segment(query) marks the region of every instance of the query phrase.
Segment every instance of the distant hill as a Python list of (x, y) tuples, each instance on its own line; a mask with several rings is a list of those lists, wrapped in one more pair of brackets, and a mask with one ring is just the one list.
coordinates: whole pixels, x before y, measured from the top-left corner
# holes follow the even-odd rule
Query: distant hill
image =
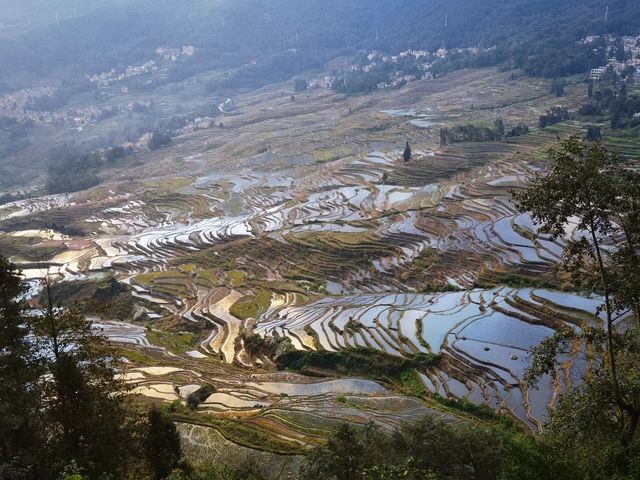
[(91, 8), (79, 9), (77, 17), (68, 15), (73, 2), (65, 2), (65, 17), (59, 22), (37, 27), (19, 37), (6, 41), (0, 46), (0, 62), (3, 66), (4, 81), (21, 71), (36, 75), (49, 74), (54, 71), (63, 79), (70, 74), (97, 72), (146, 60), (158, 46), (176, 47), (190, 43), (199, 49), (202, 69), (217, 65), (240, 65), (252, 59), (260, 59), (292, 49), (306, 60), (297, 62), (300, 69), (338, 55), (374, 49), (395, 52), (409, 47), (433, 49), (441, 47), (498, 46), (498, 60), (511, 60), (531, 73), (548, 76), (570, 73), (585, 67), (584, 51), (576, 49), (575, 41), (587, 35), (608, 32), (623, 34), (640, 33), (640, 2), (629, 0), (608, 0), (609, 14), (605, 24), (605, 2), (593, 0), (281, 0), (189, 0), (178, 2), (167, 0), (144, 0), (92, 2)]

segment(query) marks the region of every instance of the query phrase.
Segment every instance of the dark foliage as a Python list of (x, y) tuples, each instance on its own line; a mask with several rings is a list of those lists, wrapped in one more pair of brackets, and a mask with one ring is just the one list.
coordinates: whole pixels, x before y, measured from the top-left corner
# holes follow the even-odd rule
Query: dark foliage
[(316, 448), (307, 458), (301, 475), (303, 479), (322, 478), (341, 480), (370, 479), (424, 479), (489, 480), (498, 478), (505, 464), (509, 462), (509, 439), (503, 432), (489, 428), (450, 425), (429, 416), (411, 424), (407, 424), (391, 435), (384, 434), (373, 425), (357, 428), (345, 424), (339, 427), (330, 438), (326, 446)]
[(586, 139), (589, 141), (599, 141), (602, 137), (601, 129), (599, 126), (589, 125), (587, 129), (586, 135)]
[(506, 134), (506, 137), (515, 137), (527, 134), (530, 132), (530, 127), (525, 124), (518, 124), (510, 129)]
[(404, 372), (418, 368), (426, 368), (433, 365), (438, 361), (439, 357), (428, 354), (416, 354), (410, 358), (399, 358), (374, 349), (364, 348), (348, 348), (337, 352), (319, 351), (290, 351), (279, 356), (276, 360), (279, 368), (301, 371), (318, 371), (333, 372), (350, 375), (364, 375), (375, 378), (398, 377)]
[(296, 78), (294, 82), (294, 90), (297, 92), (302, 92), (307, 90), (308, 88), (308, 82), (304, 79), (300, 78)]
[(412, 151), (409, 142), (407, 142), (406, 145), (405, 149), (403, 153), (403, 158), (405, 162), (408, 162), (412, 157)]
[(563, 79), (557, 79), (557, 78), (553, 80), (553, 81), (550, 88), (550, 93), (556, 96), (556, 97), (560, 97), (564, 95), (564, 90), (566, 85), (566, 81)]
[(640, 124), (640, 118), (634, 117), (636, 113), (640, 112), (640, 96), (636, 94), (628, 95), (628, 89), (625, 83), (619, 84), (617, 77), (613, 76), (608, 79), (601, 79), (597, 87), (592, 90), (590, 101), (579, 109), (578, 113), (587, 116), (599, 116), (606, 112), (610, 115), (610, 122), (613, 129), (635, 128)]
[(215, 393), (215, 388), (210, 385), (204, 385), (196, 391), (188, 395), (187, 400), (187, 406), (193, 410), (196, 410), (201, 403), (207, 400), (208, 397)]
[(156, 150), (165, 146), (169, 145), (171, 142), (171, 138), (169, 134), (160, 132), (158, 131), (154, 131), (149, 139), (148, 146), (150, 150)]
[(71, 153), (67, 153), (63, 157), (57, 158), (49, 165), (46, 183), (46, 191), (50, 194), (55, 194), (80, 191), (96, 185), (100, 183), (98, 176), (94, 173), (100, 164), (102, 160), (100, 156), (96, 154), (86, 154), (82, 155)]
[(150, 409), (148, 414), (147, 425), (148, 431), (146, 437), (145, 452), (147, 461), (152, 472), (152, 476), (154, 480), (161, 480), (167, 477), (180, 463), (182, 456), (180, 437), (175, 424), (168, 414), (155, 406)]
[(444, 146), (455, 143), (470, 142), (492, 142), (502, 140), (505, 134), (503, 120), (497, 120), (492, 128), (485, 126), (480, 126), (471, 124), (463, 125), (459, 125), (449, 128), (442, 128), (440, 131), (440, 144)]
[(542, 129), (555, 124), (560, 123), (570, 118), (569, 112), (566, 108), (562, 107), (554, 107), (544, 115), (539, 116), (539, 127)]
[[(38, 74), (55, 70), (64, 76), (71, 67), (82, 73), (107, 71), (114, 66), (134, 64), (148, 60), (158, 45), (194, 45), (198, 52), (188, 67), (188, 75), (218, 67), (241, 67), (245, 72), (228, 81), (238, 86), (252, 87), (300, 72), (337, 56), (375, 49), (396, 52), (409, 48), (436, 50), (444, 44), (447, 48), (480, 46), (497, 48), (478, 58), (452, 57), (456, 69), (467, 67), (474, 63), (489, 64), (505, 61), (524, 69), (525, 73), (553, 78), (584, 71), (603, 63), (604, 49), (578, 43), (579, 39), (587, 35), (604, 33), (631, 34), (639, 31), (640, 7), (637, 2), (610, 0), (608, 23), (604, 21), (604, 4), (596, 0), (561, 2), (550, 0), (477, 1), (473, 0), (408, 0), (401, 2), (378, 0), (329, 0), (322, 2), (279, 0), (252, 0), (215, 4), (197, 1), (180, 4), (167, 0), (110, 4), (88, 15), (65, 20), (61, 28), (55, 24), (32, 32), (25, 37), (6, 41), (6, 47), (0, 51), (0, 63), (9, 72), (26, 70)], [(448, 14), (448, 26), (444, 25), (444, 16)]]
[(38, 399), (39, 391), (38, 380), (44, 369), (33, 344), (28, 338), (30, 331), (24, 320), (26, 304), (21, 298), (27, 289), (14, 266), (0, 255), (0, 439), (0, 478), (21, 480), (35, 477), (38, 473), (37, 462), (38, 450), (43, 447), (39, 432), (40, 426), (38, 419)]

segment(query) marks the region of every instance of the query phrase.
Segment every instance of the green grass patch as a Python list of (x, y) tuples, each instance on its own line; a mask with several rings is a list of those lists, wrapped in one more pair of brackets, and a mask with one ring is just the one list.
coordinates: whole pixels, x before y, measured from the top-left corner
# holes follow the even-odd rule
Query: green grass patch
[(159, 272), (153, 272), (142, 274), (136, 276), (131, 280), (144, 286), (154, 286), (158, 280), (165, 280), (174, 278), (179, 279), (186, 279), (188, 275), (184, 272), (178, 271), (163, 271)]
[(419, 396), (424, 394), (424, 388), (414, 370), (424, 370), (436, 364), (440, 357), (436, 355), (421, 353), (408, 357), (398, 357), (370, 348), (348, 348), (337, 352), (319, 351), (293, 351), (282, 354), (276, 360), (279, 369), (287, 369), (305, 373), (347, 376), (360, 376), (392, 384), (409, 394)]
[(212, 287), (219, 283), (219, 278), (217, 274), (214, 270), (210, 270), (196, 270), (195, 275), (196, 273), (196, 282), (202, 285)]
[[(104, 318), (126, 321), (132, 320), (136, 309), (136, 305), (143, 305), (149, 309), (153, 309), (154, 305), (144, 300), (137, 298), (132, 295), (130, 287), (125, 284), (117, 282), (114, 278), (109, 276), (102, 280), (84, 280), (56, 283), (51, 286), (51, 295), (54, 303), (64, 305), (80, 304), (84, 312), (97, 315)], [(38, 300), (45, 305), (47, 300), (43, 292)]]
[(429, 247), (422, 250), (414, 262), (414, 266), (419, 270), (426, 270), (434, 264), (437, 259), (438, 255), (436, 250)]
[(237, 287), (243, 285), (245, 281), (246, 275), (246, 273), (240, 270), (232, 270), (227, 272), (226, 273), (226, 274), (228, 278), (232, 285)]
[(163, 347), (173, 352), (183, 354), (195, 348), (198, 339), (198, 335), (193, 333), (173, 333), (165, 331), (151, 330), (147, 330), (147, 337), (150, 343)]
[(252, 318), (256, 319), (269, 308), (271, 304), (272, 294), (271, 290), (262, 289), (258, 289), (255, 295), (241, 298), (240, 300), (231, 306), (230, 313), (237, 318), (243, 319)]
[(365, 410), (362, 405), (359, 404), (355, 402), (351, 401), (344, 395), (338, 395), (335, 400), (340, 403), (346, 406), (359, 410)]
[(436, 293), (457, 292), (462, 290), (462, 289), (454, 285), (447, 283), (440, 284), (426, 283), (423, 287), (422, 291), (425, 293)]
[(500, 425), (508, 430), (514, 429), (518, 430), (521, 425), (516, 425), (510, 416), (498, 413), (490, 407), (484, 404), (475, 404), (466, 399), (457, 399), (445, 398), (436, 394), (431, 394), (430, 398), (440, 404), (452, 410), (467, 414), (484, 421)]
[(128, 360), (133, 364), (139, 366), (154, 366), (160, 364), (158, 360), (143, 354), (137, 351), (125, 348), (118, 348), (118, 354)]
[(276, 280), (272, 281), (266, 280), (261, 280), (252, 282), (262, 288), (270, 290), (274, 292), (285, 293), (291, 292), (296, 294), (297, 303), (305, 303), (307, 300), (307, 290), (298, 284), (292, 281), (282, 280)]
[(525, 288), (529, 287), (550, 289), (557, 290), (563, 290), (563, 284), (551, 279), (547, 280), (511, 273), (491, 272), (489, 273), (483, 273), (474, 284), (472, 288), (489, 289), (499, 286), (507, 286), (513, 288)]

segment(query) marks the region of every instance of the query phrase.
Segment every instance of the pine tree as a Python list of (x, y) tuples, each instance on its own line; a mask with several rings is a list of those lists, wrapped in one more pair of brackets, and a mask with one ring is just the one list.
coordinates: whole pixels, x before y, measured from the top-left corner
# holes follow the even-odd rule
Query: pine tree
[(446, 128), (441, 128), (440, 131), (440, 146), (443, 147), (447, 146), (449, 143), (449, 130)]
[(589, 125), (587, 129), (586, 139), (589, 141), (599, 141), (602, 137), (601, 130), (599, 126), (591, 125)]
[(501, 140), (503, 139), (505, 135), (505, 131), (504, 122), (502, 119), (497, 119), (494, 123), (496, 140)]
[(181, 459), (182, 455), (180, 441), (180, 437), (175, 424), (170, 417), (156, 406), (150, 409), (148, 416), (148, 433), (146, 439), (146, 447), (145, 451), (147, 460), (151, 468), (154, 480), (161, 480), (167, 477), (173, 469), (177, 467)]
[(628, 93), (626, 84), (624, 83), (623, 83), (620, 88), (619, 92), (618, 93), (618, 98), (623, 99), (621, 100), (626, 100), (627, 98)]
[(34, 319), (34, 331), (51, 380), (45, 383), (42, 402), (43, 432), (47, 455), (45, 460), (49, 466), (50, 478), (58, 478), (63, 469), (74, 462), (90, 478), (105, 476), (123, 477), (132, 460), (139, 455), (137, 448), (138, 442), (134, 440), (134, 419), (127, 408), (126, 385), (116, 377), (118, 366), (118, 357), (108, 344), (106, 339), (96, 334), (90, 321), (86, 319), (81, 305), (67, 308), (54, 307), (51, 298), (51, 290), (46, 283), (46, 292), (49, 300), (44, 315)]
[(405, 149), (403, 154), (403, 158), (405, 162), (408, 162), (412, 157), (412, 151), (409, 142), (407, 141)]
[(38, 417), (39, 379), (43, 371), (37, 357), (33, 342), (29, 341), (29, 326), (25, 314), (26, 304), (22, 298), (27, 289), (14, 266), (0, 255), (0, 478), (20, 479), (25, 478), (35, 478), (39, 475), (37, 466), (40, 447)]

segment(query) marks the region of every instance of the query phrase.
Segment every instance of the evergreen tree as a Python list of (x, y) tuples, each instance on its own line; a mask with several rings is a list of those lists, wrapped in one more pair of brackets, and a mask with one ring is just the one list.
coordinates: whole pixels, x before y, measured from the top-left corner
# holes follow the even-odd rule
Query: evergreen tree
[(501, 140), (504, 138), (505, 134), (505, 130), (504, 123), (502, 119), (497, 119), (494, 123), (496, 140)]
[(566, 81), (563, 79), (559, 79), (557, 78), (553, 80), (553, 81), (550, 88), (550, 93), (554, 94), (556, 97), (560, 97), (564, 95), (564, 90), (566, 85)]
[(625, 83), (623, 83), (620, 88), (620, 89), (618, 93), (618, 98), (624, 101), (625, 100), (627, 99), (628, 91), (627, 87)]
[(598, 141), (602, 138), (601, 130), (599, 126), (589, 125), (587, 130), (586, 139), (589, 141)]
[(307, 458), (301, 474), (303, 479), (332, 478), (339, 480), (356, 480), (361, 474), (362, 468), (373, 464), (373, 458), (376, 453), (377, 442), (373, 441), (371, 437), (374, 433), (377, 437), (377, 432), (371, 428), (367, 428), (364, 433), (357, 430), (349, 424), (341, 424), (329, 440), (326, 446), (314, 449)]
[(151, 468), (156, 478), (163, 478), (180, 459), (180, 445), (175, 425), (165, 416), (152, 412), (145, 424), (128, 406), (125, 383), (117, 379), (118, 356), (109, 346), (106, 339), (96, 334), (90, 321), (85, 318), (81, 304), (71, 308), (55, 307), (49, 283), (45, 281), (45, 313), (39, 316), (27, 313), (28, 304), (24, 299), (27, 287), (12, 264), (0, 255), (0, 480), (58, 480), (62, 478), (85, 478), (89, 479), (126, 478), (133, 471), (135, 479), (147, 477), (134, 474), (144, 472), (144, 446), (156, 445), (155, 456)]
[(161, 148), (170, 144), (172, 140), (169, 134), (163, 133), (158, 131), (154, 131), (151, 136), (148, 142), (148, 148), (151, 150), (156, 150)]
[(307, 90), (308, 88), (308, 82), (304, 79), (300, 78), (296, 78), (294, 82), (294, 90), (297, 92), (303, 92)]
[(440, 146), (443, 147), (448, 145), (449, 143), (449, 130), (446, 128), (441, 128), (440, 131)]
[[(394, 479), (419, 480), (443, 479), (458, 480), (495, 480), (499, 477), (507, 452), (505, 435), (497, 430), (476, 425), (452, 425), (428, 416), (414, 422), (405, 424), (391, 435), (385, 434), (372, 425), (357, 429), (347, 424), (342, 425), (331, 435), (327, 444), (316, 448), (308, 455), (301, 470), (301, 479), (331, 478), (338, 480), (390, 480)], [(519, 477), (508, 477), (514, 480)]]
[(45, 314), (34, 319), (34, 332), (48, 372), (51, 376), (49, 381), (45, 383), (42, 402), (43, 432), (51, 478), (57, 478), (66, 466), (74, 463), (85, 474), (91, 478), (103, 476), (123, 476), (133, 459), (140, 455), (136, 448), (139, 442), (134, 440), (134, 419), (127, 408), (126, 385), (116, 377), (118, 366), (117, 354), (108, 346), (107, 339), (96, 334), (90, 321), (86, 319), (81, 306), (62, 308), (53, 306), (50, 287), (45, 284), (48, 301)]
[(407, 141), (405, 149), (403, 154), (403, 158), (405, 162), (408, 162), (412, 157), (412, 151), (409, 142)]
[(145, 449), (146, 457), (153, 473), (153, 479), (158, 480), (165, 479), (180, 462), (182, 455), (180, 441), (180, 437), (175, 424), (170, 417), (156, 406), (150, 409), (148, 416), (148, 431)]
[(32, 342), (28, 338), (29, 332), (28, 321), (24, 311), (26, 307), (23, 297), (27, 289), (14, 266), (0, 255), (0, 478), (9, 479), (35, 478), (39, 475), (38, 470), (40, 443), (38, 418), (39, 378), (43, 371)]

